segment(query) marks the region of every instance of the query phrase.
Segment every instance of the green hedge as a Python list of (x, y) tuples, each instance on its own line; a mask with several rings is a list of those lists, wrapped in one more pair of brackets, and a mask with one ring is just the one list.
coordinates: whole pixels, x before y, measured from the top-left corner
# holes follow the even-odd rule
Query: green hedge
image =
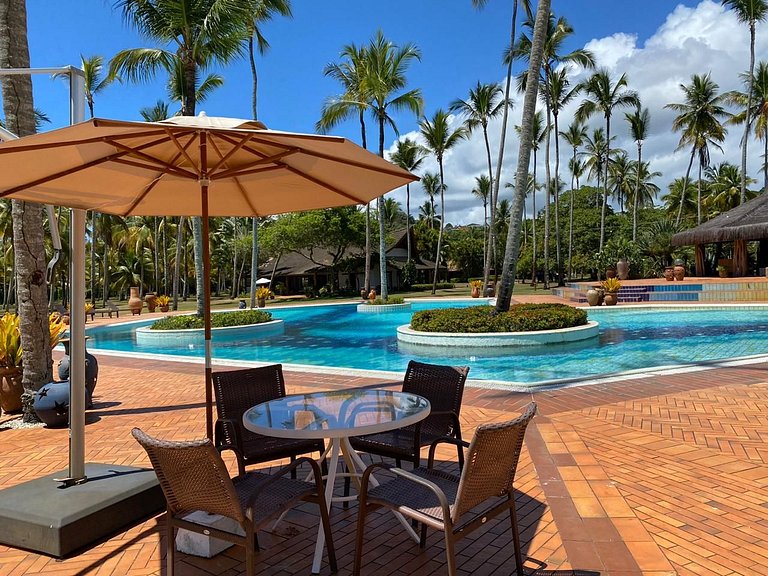
[[(431, 283), (429, 284), (415, 284), (411, 286), (410, 290), (415, 292), (424, 291), (431, 291), (433, 287)], [(456, 286), (452, 283), (437, 283), (436, 288), (437, 290), (444, 289), (451, 289)]]
[(519, 304), (512, 306), (508, 312), (495, 315), (495, 308), (490, 306), (475, 306), (464, 308), (449, 308), (419, 311), (412, 316), (411, 326), (414, 330), (426, 332), (471, 333), (500, 332), (522, 332), (561, 329), (587, 324), (587, 314), (585, 310), (562, 304)]
[(381, 297), (377, 297), (374, 301), (368, 301), (368, 305), (385, 305), (402, 304), (405, 302), (403, 297), (393, 296), (389, 296), (388, 300), (384, 301)]
[[(224, 312), (212, 314), (211, 319), (212, 328), (242, 326), (247, 325), (264, 323), (272, 320), (272, 315), (268, 312), (257, 310), (245, 310), (241, 311)], [(194, 315), (178, 315), (163, 318), (154, 323), (151, 327), (152, 330), (204, 329), (204, 318)]]

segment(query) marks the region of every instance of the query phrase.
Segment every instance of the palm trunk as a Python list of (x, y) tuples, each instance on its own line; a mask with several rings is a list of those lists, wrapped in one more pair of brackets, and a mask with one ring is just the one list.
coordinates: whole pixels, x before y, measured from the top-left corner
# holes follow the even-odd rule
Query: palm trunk
[(485, 210), (486, 201), (484, 204), (484, 212), (486, 219), (486, 228), (484, 231), (484, 247), (483, 256), (484, 260), (483, 267), (483, 296), (489, 283), (491, 256), (494, 252), (493, 248), (495, 245), (495, 203), (493, 197), (493, 173), (489, 137), (488, 139), (487, 125), (483, 123), (483, 131), (486, 153), (490, 186), (490, 225), (487, 224), (487, 214)]
[(741, 172), (740, 193), (740, 203), (744, 203), (746, 199), (747, 159), (748, 145), (748, 141), (751, 128), (751, 109), (754, 85), (755, 38), (755, 22), (752, 18), (750, 21), (750, 54), (749, 83), (747, 93), (747, 105), (745, 119), (745, 127), (742, 142)]
[(763, 168), (764, 174), (764, 193), (768, 193), (768, 128), (767, 128), (763, 138), (764, 142), (764, 164)]
[(172, 307), (174, 311), (178, 310), (179, 289), (179, 285), (181, 266), (183, 235), (183, 230), (185, 223), (185, 217), (181, 216), (179, 219), (177, 226), (175, 257), (173, 279), (173, 300)]
[(698, 172), (697, 193), (697, 225), (701, 225), (701, 191), (702, 187), (701, 184), (702, 164), (703, 163), (699, 162)]
[(154, 277), (154, 290), (156, 294), (159, 293), (160, 285), (159, 254), (158, 246), (159, 242), (159, 221), (157, 215), (154, 218), (154, 237), (153, 241), (154, 251), (154, 266), (155, 270)]
[[(48, 302), (48, 288), (45, 277), (46, 263), (42, 205), (13, 200), (12, 207), (14, 254), (16, 272), (17, 306), (20, 322), (21, 345), (24, 351), (22, 358), (23, 373), (22, 382), (24, 389), (22, 400), (24, 413), (23, 420), (27, 422), (39, 422), (32, 407), (35, 390), (52, 379), (52, 359), (49, 341)], [(1, 0), (0, 5), (0, 68), (28, 68), (30, 64), (27, 36), (26, 4), (24, 0)], [(36, 133), (31, 76), (0, 76), (3, 100), (3, 110), (8, 128), (21, 137)]]
[[(575, 196), (574, 188), (575, 178), (575, 172), (572, 171), (571, 187), (569, 211), (569, 229), (568, 252), (568, 280), (572, 281), (573, 276), (572, 259), (573, 237), (573, 218), (574, 212), (573, 212)], [(577, 152), (576, 146), (573, 147), (572, 166), (575, 170), (575, 163)]]
[(257, 217), (252, 217), (252, 243), (251, 266), (250, 297), (250, 307), (255, 309), (257, 305), (256, 298), (256, 291), (257, 287), (256, 282), (258, 278), (258, 259), (259, 253), (258, 230), (258, 221)]
[(406, 224), (407, 246), (407, 262), (411, 262), (411, 247), (410, 224), (410, 195), (409, 182), (406, 186)]
[(109, 281), (108, 256), (109, 245), (108, 244), (106, 236), (103, 241), (103, 263), (102, 261), (103, 269), (102, 279), (103, 285), (103, 302), (102, 300), (103, 307), (106, 307), (109, 296)]
[(692, 149), (690, 158), (685, 177), (683, 182), (683, 186), (680, 197), (679, 202), (678, 212), (675, 224), (679, 226), (680, 220), (681, 221), (683, 209), (687, 192), (687, 187), (689, 180), (690, 172), (694, 158), (696, 150), (695, 143)]
[(634, 199), (633, 200), (633, 226), (632, 239), (634, 243), (637, 239), (637, 220), (638, 222), (637, 214), (639, 202), (640, 179), (642, 166), (642, 144), (638, 141), (637, 147), (638, 149), (638, 160), (636, 178)]
[[(365, 253), (364, 278), (364, 287), (366, 294), (370, 293), (371, 285), (370, 286), (371, 264), (371, 233), (370, 210), (370, 203), (366, 203), (366, 230)], [(361, 131), (361, 143), (363, 148), (367, 150), (367, 137), (363, 109), (360, 109), (359, 114), (359, 120)]]
[(496, 312), (507, 312), (510, 306), (519, 251), (521, 217), (525, 200), (525, 195), (532, 144), (532, 131), (538, 87), (537, 80), (541, 64), (551, 3), (550, 0), (540, 0), (537, 7), (527, 79), (521, 122), (521, 135), (515, 179), (515, 193), (513, 198), (499, 293), (497, 299)]
[[(384, 194), (378, 198), (379, 224), (379, 231), (380, 235), (379, 244), (379, 261), (380, 269), (381, 297), (385, 302), (388, 298), (387, 274), (386, 255), (385, 220), (384, 209)], [(383, 159), (384, 155), (384, 135), (385, 125), (383, 116), (379, 116), (379, 154)]]
[(532, 274), (531, 285), (535, 286), (537, 282), (537, 246), (536, 223), (537, 218), (536, 207), (536, 195), (537, 153), (535, 146), (533, 149), (533, 180), (532, 203)]
[(91, 216), (91, 234), (90, 257), (90, 281), (91, 303), (95, 308), (96, 296), (96, 231), (98, 215), (96, 211), (92, 211)]
[(249, 62), (252, 78), (252, 115), (254, 120), (258, 120), (257, 111), (257, 97), (258, 79), (257, 70), (255, 62), (254, 44), (253, 33), (252, 31), (248, 41)]
[(555, 139), (555, 175), (554, 182), (555, 216), (556, 266), (558, 277), (558, 286), (564, 286), (564, 278), (561, 254), (561, 242), (559, 218), (559, 171), (560, 167), (559, 144), (558, 113), (553, 112)]
[(167, 217), (164, 216), (162, 220), (163, 221), (162, 236), (163, 265), (163, 292), (166, 296), (168, 293), (168, 267), (167, 250), (168, 252), (167, 243)]
[(545, 93), (545, 102), (547, 118), (546, 132), (545, 167), (546, 186), (545, 187), (545, 217), (544, 240), (544, 268), (543, 285), (544, 289), (549, 289), (549, 250), (550, 228), (550, 197), (552, 181), (551, 182), (550, 159), (551, 125), (551, 105), (548, 90)]
[(605, 239), (605, 225), (608, 190), (608, 179), (610, 152), (610, 115), (606, 115), (606, 148), (605, 163), (603, 181), (603, 194), (601, 210), (600, 229), (599, 251), (602, 252)]
[(444, 176), (442, 156), (438, 156), (438, 161), (440, 172), (441, 211), (440, 227), (439, 230), (435, 261), (434, 275), (433, 280), (432, 295), (435, 295), (438, 276), (444, 226), (445, 214), (444, 189)]

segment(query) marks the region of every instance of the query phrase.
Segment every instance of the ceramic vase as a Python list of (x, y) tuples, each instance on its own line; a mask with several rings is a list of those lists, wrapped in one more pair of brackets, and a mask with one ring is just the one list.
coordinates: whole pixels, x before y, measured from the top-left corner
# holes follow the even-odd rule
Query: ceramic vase
[(143, 307), (143, 303), (139, 295), (139, 287), (130, 287), (130, 296), (128, 300), (128, 306), (131, 311), (133, 315), (140, 314)]
[[(88, 392), (88, 396), (89, 402), (88, 407), (90, 407), (90, 399), (93, 394), (97, 382), (99, 369), (97, 358), (85, 350), (85, 385)], [(70, 372), (70, 339), (63, 339), (62, 343), (65, 349), (65, 354), (58, 363), (57, 369), (58, 377), (62, 380), (69, 380)]]
[(616, 270), (618, 279), (622, 281), (628, 279), (629, 273), (629, 264), (626, 260), (622, 259), (617, 262)]
[(618, 293), (616, 292), (606, 292), (604, 297), (604, 301), (606, 306), (612, 306), (617, 304), (618, 300)]
[(664, 276), (667, 281), (673, 281), (674, 279), (674, 267), (670, 266), (666, 266), (664, 270)]
[(598, 306), (600, 297), (599, 293), (596, 289), (592, 288), (586, 292), (586, 296), (589, 306)]
[[(68, 380), (61, 382), (51, 382), (42, 386), (35, 394), (33, 405), (35, 412), (41, 421), (49, 428), (59, 428), (67, 426), (69, 418), (70, 394), (70, 384)], [(87, 389), (85, 391), (85, 400), (87, 406), (91, 404), (91, 396)]]
[(18, 367), (12, 367), (10, 368), (0, 368), (0, 407), (3, 413), (13, 413), (21, 411), (22, 407), (22, 402), (21, 398), (24, 390), (22, 384), (22, 368)]
[(616, 269), (612, 267), (610, 267), (606, 269), (605, 274), (606, 279), (611, 278), (615, 278), (616, 276)]
[(475, 286), (472, 286), (471, 291), (471, 297), (474, 298), (479, 298), (480, 294), (479, 287)]
[(155, 312), (157, 305), (156, 303), (157, 295), (151, 292), (146, 294), (144, 299), (147, 305), (148, 312)]
[(675, 280), (680, 281), (684, 280), (685, 276), (685, 267), (682, 265), (675, 265), (673, 270), (674, 278)]

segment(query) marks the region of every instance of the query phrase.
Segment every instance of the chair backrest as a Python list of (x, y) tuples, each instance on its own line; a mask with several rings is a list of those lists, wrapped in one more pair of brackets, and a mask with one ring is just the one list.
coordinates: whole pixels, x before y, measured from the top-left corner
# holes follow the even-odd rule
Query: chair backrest
[(240, 425), (244, 412), (255, 405), (285, 396), (285, 387), (281, 363), (267, 366), (228, 371), (214, 372), (212, 376), (216, 400), (217, 415), (221, 419), (230, 419)]
[[(469, 367), (456, 367), (423, 363), (411, 360), (408, 365), (404, 378), (402, 390), (409, 393), (415, 393), (429, 400), (432, 412), (453, 412), (458, 416), (460, 412), (465, 382), (469, 371)], [(453, 420), (447, 417), (435, 416), (429, 416), (421, 425), (422, 434), (449, 435), (453, 433)]]
[(166, 500), (168, 509), (173, 516), (199, 510), (229, 517), (243, 524), (246, 520), (235, 489), (225, 464), (210, 440), (180, 441), (166, 441), (151, 437), (138, 428), (132, 428), (132, 435), (145, 449), (153, 466)]
[(520, 417), (507, 422), (486, 424), (479, 426), (468, 449), (459, 484), (457, 496), (452, 513), (453, 522), (457, 522), (461, 515), (489, 498), (504, 496), (511, 492), (527, 426), (535, 414), (537, 408), (535, 402), (531, 402)]

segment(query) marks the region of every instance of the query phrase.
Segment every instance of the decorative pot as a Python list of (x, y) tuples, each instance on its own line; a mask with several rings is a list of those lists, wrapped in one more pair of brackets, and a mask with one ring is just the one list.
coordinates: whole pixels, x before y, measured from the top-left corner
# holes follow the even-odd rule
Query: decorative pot
[(612, 306), (617, 304), (618, 300), (618, 293), (616, 292), (606, 292), (604, 297), (604, 301), (606, 306)]
[(685, 267), (682, 265), (675, 265), (673, 271), (674, 279), (678, 281), (680, 281), (684, 280), (685, 276)]
[(368, 296), (368, 299), (372, 301), (376, 299), (377, 295), (377, 293), (375, 289), (373, 289), (369, 292)]
[(168, 312), (169, 310), (169, 305), (162, 305), (164, 306), (160, 306), (160, 311), (164, 313)]
[(360, 290), (360, 295), (362, 300), (366, 300), (368, 292), (364, 288)]
[(132, 313), (132, 315), (140, 315), (141, 311), (143, 307), (143, 303), (139, 295), (139, 287), (130, 287), (130, 296), (128, 300), (128, 306)]
[(486, 288), (485, 292), (485, 296), (490, 298), (495, 297), (496, 290), (495, 290), (494, 286), (489, 284)]
[(475, 286), (472, 286), (471, 291), (471, 297), (474, 298), (479, 298), (480, 294), (480, 292), (479, 287)]
[(264, 308), (266, 305), (266, 298), (260, 298), (258, 299), (257, 300), (257, 304), (258, 308)]
[(151, 292), (146, 294), (144, 299), (147, 305), (148, 312), (155, 312), (157, 305), (156, 301), (157, 299), (157, 295)]
[(673, 281), (674, 279), (674, 267), (670, 266), (668, 266), (664, 268), (664, 276), (667, 281)]
[[(85, 350), (85, 385), (88, 392), (87, 403), (88, 408), (92, 407), (91, 400), (97, 382), (99, 369), (97, 358)], [(57, 369), (58, 377), (62, 380), (69, 380), (70, 374), (70, 339), (61, 339), (65, 349), (65, 354), (58, 363)]]
[(3, 413), (13, 413), (21, 411), (22, 407), (22, 402), (21, 397), (24, 390), (22, 384), (22, 376), (23, 372), (21, 367), (13, 367), (9, 368), (0, 368), (0, 407)]
[[(70, 393), (70, 384), (68, 380), (61, 382), (51, 382), (42, 386), (36, 393), (34, 398), (33, 407), (37, 415), (44, 424), (50, 428), (58, 428), (67, 426), (69, 417)], [(86, 406), (91, 404), (91, 396), (86, 388), (85, 393)]]
[(621, 280), (627, 280), (629, 275), (629, 264), (626, 259), (622, 259), (617, 262), (616, 268), (618, 279)]
[(598, 306), (600, 302), (600, 294), (596, 289), (592, 288), (586, 292), (586, 296), (589, 306)]
[(616, 269), (612, 267), (608, 267), (605, 271), (605, 275), (606, 279), (611, 278), (615, 278), (616, 276)]

